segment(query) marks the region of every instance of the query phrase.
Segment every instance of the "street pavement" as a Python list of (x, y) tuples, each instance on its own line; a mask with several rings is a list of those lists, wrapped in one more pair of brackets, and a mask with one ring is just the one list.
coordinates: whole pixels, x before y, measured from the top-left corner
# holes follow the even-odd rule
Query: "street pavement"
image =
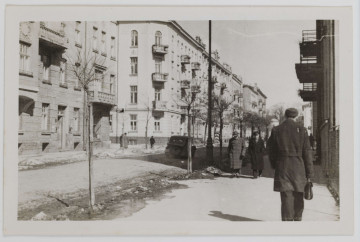
[[(71, 193), (83, 189), (88, 189), (88, 164), (86, 161), (58, 166), (50, 167), (42, 169), (23, 171), (19, 171), (18, 179), (19, 183), (19, 195), (18, 200), (19, 204), (25, 203), (33, 200), (46, 198), (50, 194), (56, 194)], [(99, 159), (94, 161), (94, 183), (95, 187), (114, 183), (118, 181), (140, 176), (144, 175), (150, 172), (159, 172), (171, 169), (184, 173), (185, 171), (179, 168), (132, 159)]]
[[(166, 194), (163, 198), (155, 200), (147, 200), (144, 208), (139, 211), (117, 219), (122, 220), (164, 220), (168, 221), (181, 220), (198, 220), (207, 221), (216, 220), (249, 221), (259, 220), (266, 221), (280, 221), (280, 194), (273, 191), (273, 172), (266, 158), (263, 177), (256, 179), (251, 179), (251, 170), (249, 165), (243, 168), (244, 177), (236, 178), (227, 178), (219, 177), (214, 179), (180, 180), (175, 181), (182, 184), (187, 188), (181, 189), (176, 189)], [(35, 170), (19, 171), (19, 207), (33, 200), (46, 199), (48, 195), (71, 193), (88, 188), (88, 162), (79, 162), (58, 166), (54, 166)], [(94, 161), (94, 170), (95, 174), (94, 181), (96, 187), (115, 183), (120, 180), (131, 179), (153, 173), (158, 173), (171, 170), (180, 173), (186, 173), (186, 159), (168, 159), (163, 153), (123, 159), (99, 159)], [(339, 208), (325, 185), (314, 183), (314, 200), (306, 201), (303, 219), (309, 221), (333, 221), (339, 219)], [(205, 149), (199, 149), (194, 160), (194, 166), (202, 162), (205, 156)]]
[[(220, 177), (213, 180), (205, 180), (207, 179), (182, 181), (178, 182), (185, 185), (189, 188), (174, 190), (161, 200), (147, 201), (147, 205), (141, 210), (125, 218), (118, 218), (115, 220), (134, 221), (208, 221), (219, 221), (223, 220), (234, 221), (280, 221), (280, 194), (277, 192), (273, 192), (273, 178), (262, 178), (254, 179), (244, 176), (239, 178), (226, 178)], [(303, 221), (334, 221), (339, 220), (339, 209), (330, 193), (325, 185), (313, 184), (314, 198), (309, 201), (305, 200), (305, 209), (303, 215)]]

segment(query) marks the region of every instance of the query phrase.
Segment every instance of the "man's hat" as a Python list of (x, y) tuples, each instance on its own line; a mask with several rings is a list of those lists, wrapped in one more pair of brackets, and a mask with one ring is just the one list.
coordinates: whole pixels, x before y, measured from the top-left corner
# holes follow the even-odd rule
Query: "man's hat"
[(286, 108), (285, 115), (286, 117), (290, 118), (294, 118), (298, 116), (298, 112), (297, 109), (293, 108), (288, 108), (287, 110)]
[(259, 131), (258, 130), (254, 130), (253, 132), (254, 136), (255, 134), (259, 134)]
[(231, 134), (236, 135), (240, 134), (236, 131), (235, 131)]

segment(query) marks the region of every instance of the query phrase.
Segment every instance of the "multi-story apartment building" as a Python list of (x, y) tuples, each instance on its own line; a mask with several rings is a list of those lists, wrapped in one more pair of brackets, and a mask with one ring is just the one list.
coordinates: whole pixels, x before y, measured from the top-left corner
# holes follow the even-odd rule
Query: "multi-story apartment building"
[(266, 101), (267, 97), (265, 95), (256, 84), (254, 86), (245, 84), (243, 87), (244, 97), (244, 110), (246, 111), (250, 111), (256, 113), (261, 116), (264, 116), (266, 113)]
[(20, 34), (19, 45), (20, 54), (19, 69), (19, 137), (18, 145), (20, 154), (74, 150), (83, 149), (83, 133), (84, 91), (78, 79), (73, 76), (72, 69), (74, 60), (78, 57), (84, 62), (95, 56), (99, 56), (99, 62), (94, 64), (95, 72), (98, 76), (95, 81), (90, 84), (90, 101), (93, 107), (93, 129), (94, 143), (99, 144), (109, 143), (109, 111), (116, 103), (115, 95), (117, 79), (116, 64), (116, 44), (117, 32), (116, 23), (109, 22), (22, 22), (19, 29)]
[[(111, 135), (113, 141), (122, 134), (127, 133), (131, 144), (144, 143), (145, 133), (148, 137), (153, 136), (159, 144), (166, 142), (171, 135), (187, 135), (187, 107), (188, 103), (183, 101), (190, 95), (197, 95), (192, 108), (199, 108), (203, 94), (207, 92), (208, 59), (209, 55), (202, 40), (198, 37), (194, 38), (190, 35), (175, 21), (144, 21), (132, 22), (120, 21), (118, 26), (119, 30), (119, 50), (120, 54), (118, 59), (119, 79), (118, 91), (119, 95), (119, 106), (124, 108), (125, 112), (120, 114), (112, 113), (113, 127)], [(230, 65), (219, 63), (219, 54), (215, 51), (212, 55), (212, 66), (214, 93), (220, 95), (222, 89), (232, 93), (236, 90), (231, 90), (230, 85), (234, 80)], [(202, 126), (206, 124), (197, 119), (192, 121), (198, 124), (193, 126), (193, 135), (203, 139), (205, 130)]]
[(300, 63), (295, 64), (296, 72), (299, 82), (303, 84), (303, 89), (298, 92), (305, 102), (312, 102), (313, 114), (313, 128), (314, 136), (317, 142), (317, 151), (318, 161), (323, 168), (325, 173), (329, 179), (329, 184), (338, 194), (339, 190), (339, 114), (338, 101), (339, 97), (338, 93), (339, 81), (337, 67), (338, 69), (338, 39), (339, 33), (338, 22), (333, 20), (316, 20), (316, 30), (304, 30), (302, 34), (302, 41), (300, 44)]
[[(82, 74), (76, 75), (74, 70), (88, 64), (92, 80), (86, 88), (91, 108), (90, 123), (90, 134), (96, 147), (109, 145), (111, 141), (118, 142), (121, 134), (128, 133), (130, 144), (144, 143), (146, 134), (155, 137), (157, 143), (166, 142), (171, 135), (187, 135), (187, 103), (183, 101), (188, 97), (195, 97), (190, 112), (201, 109), (205, 112), (207, 108), (202, 105), (208, 89), (208, 61), (209, 55), (200, 37), (193, 38), (176, 21), (102, 22), (25, 22), (20, 24), (19, 117), (19, 154), (59, 151), (79, 150), (83, 148), (87, 139), (87, 131), (85, 127), (86, 96), (82, 79)], [(211, 53), (212, 63), (212, 79), (214, 95), (221, 95), (242, 105), (242, 79), (233, 74), (230, 65), (220, 62), (219, 52), (215, 51)], [(206, 121), (196, 116), (192, 121), (192, 135), (204, 139)], [(124, 108), (125, 112), (119, 113), (119, 108)]]

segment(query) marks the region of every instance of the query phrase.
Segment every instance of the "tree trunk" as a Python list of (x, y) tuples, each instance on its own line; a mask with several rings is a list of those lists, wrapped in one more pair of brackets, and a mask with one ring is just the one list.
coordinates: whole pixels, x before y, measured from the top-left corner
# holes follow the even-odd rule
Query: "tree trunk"
[(88, 109), (87, 116), (88, 144), (88, 154), (89, 174), (89, 201), (90, 211), (93, 212), (93, 207), (95, 204), (95, 195), (93, 183), (94, 172), (93, 169), (93, 160), (92, 158), (93, 146), (92, 127), (92, 120), (93, 110), (92, 104), (87, 103)]
[(223, 113), (220, 113), (220, 125), (219, 134), (220, 150), (220, 158), (217, 165), (218, 165), (219, 168), (222, 161), (222, 146), (223, 144), (222, 139), (223, 123)]
[(191, 148), (191, 123), (190, 110), (190, 106), (189, 106), (187, 111), (188, 113), (188, 173), (191, 173), (192, 171), (192, 165)]
[(206, 142), (207, 138), (207, 130), (208, 122), (205, 122), (205, 126), (204, 139), (204, 144)]
[(83, 115), (83, 150), (87, 152), (88, 152), (88, 147), (87, 143), (88, 139), (87, 130), (88, 132), (87, 125), (87, 118), (89, 117), (88, 114), (88, 100), (86, 91), (84, 91), (84, 98)]
[(242, 139), (243, 135), (243, 123), (241, 119), (240, 121), (240, 136)]

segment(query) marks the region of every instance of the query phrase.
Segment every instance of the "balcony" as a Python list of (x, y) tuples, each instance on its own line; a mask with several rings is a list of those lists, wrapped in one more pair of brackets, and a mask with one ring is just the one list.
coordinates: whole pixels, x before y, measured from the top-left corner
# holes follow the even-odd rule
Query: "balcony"
[(162, 82), (166, 82), (168, 78), (168, 73), (162, 73), (154, 72), (156, 73), (152, 73), (152, 79), (153, 81)]
[(166, 102), (164, 101), (153, 101), (153, 110), (156, 111), (162, 111), (160, 112), (166, 111)]
[(296, 73), (300, 83), (317, 83), (323, 79), (323, 70), (321, 65), (317, 63), (298, 63), (296, 64), (295, 65)]
[(164, 55), (168, 53), (168, 46), (166, 45), (154, 45), (153, 44), (152, 49), (153, 54)]
[(190, 64), (190, 56), (186, 55), (182, 55), (181, 58), (181, 64)]
[(44, 22), (40, 22), (40, 26), (39, 37), (40, 41), (49, 46), (49, 47), (58, 48), (67, 48), (66, 45), (67, 40), (66, 39), (64, 34), (63, 31), (61, 31), (55, 30), (47, 26), (46, 25)]
[(186, 80), (182, 80), (180, 83), (181, 88), (184, 89), (189, 89), (190, 87), (190, 81)]
[(303, 89), (301, 90), (299, 90), (299, 94), (303, 101), (316, 101), (317, 99), (317, 84), (315, 83), (304, 83), (303, 85)]
[(200, 85), (192, 85), (191, 88), (191, 92), (194, 93), (200, 93)]
[(319, 42), (317, 39), (316, 34), (316, 30), (304, 30), (302, 33), (302, 41), (300, 44), (300, 53), (302, 57), (318, 56), (319, 52)]
[(116, 105), (115, 95), (103, 92), (97, 91), (89, 91), (89, 101), (93, 103), (97, 103), (111, 105)]
[(191, 68), (194, 70), (200, 70), (200, 63), (198, 62), (192, 62), (191, 64)]

